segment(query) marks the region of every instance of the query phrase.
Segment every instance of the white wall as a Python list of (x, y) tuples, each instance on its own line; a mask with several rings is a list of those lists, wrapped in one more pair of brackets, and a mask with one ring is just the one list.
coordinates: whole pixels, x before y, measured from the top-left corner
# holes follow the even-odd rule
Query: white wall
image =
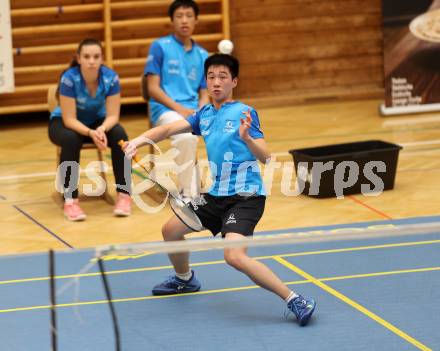
[(0, 0), (0, 93), (9, 92), (14, 92), (14, 70), (13, 65), (12, 42), (11, 28), (10, 7), (10, 0)]

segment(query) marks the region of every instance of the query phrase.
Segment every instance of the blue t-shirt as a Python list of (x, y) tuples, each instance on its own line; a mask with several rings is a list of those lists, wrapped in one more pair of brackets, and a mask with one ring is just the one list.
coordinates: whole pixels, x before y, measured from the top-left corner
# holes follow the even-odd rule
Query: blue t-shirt
[(204, 139), (206, 146), (211, 173), (213, 180), (213, 185), (209, 192), (213, 196), (229, 196), (237, 194), (250, 194), (265, 195), (263, 184), (258, 165), (258, 162), (244, 141), (240, 138), (239, 129), (241, 124), (240, 119), (246, 116), (241, 112), (251, 110), (252, 123), (249, 132), (250, 136), (255, 139), (263, 138), (264, 136), (260, 128), (260, 124), (257, 112), (253, 108), (238, 101), (224, 103), (217, 111), (212, 104), (207, 104), (197, 112), (187, 118), (192, 128), (194, 134), (201, 135)]
[[(116, 95), (121, 91), (119, 82), (119, 78), (116, 72), (105, 66), (101, 65), (98, 75), (98, 86), (95, 97), (90, 96), (84, 80), (81, 74), (79, 66), (73, 67), (65, 71), (61, 77), (60, 84), (60, 95), (70, 97), (76, 99), (76, 109), (77, 119), (88, 126), (92, 124), (96, 121), (106, 117), (106, 112), (105, 103), (108, 96)], [(51, 118), (62, 118), (62, 112), (58, 105), (51, 114)]]
[[(188, 108), (194, 109), (198, 109), (199, 95), (199, 89), (206, 89), (206, 81), (204, 75), (204, 62), (208, 56), (208, 52), (193, 41), (193, 47), (188, 51), (185, 50), (183, 43), (178, 40), (174, 35), (168, 35), (157, 40), (152, 43), (147, 59), (144, 70), (144, 75), (151, 74), (160, 76), (160, 86), (165, 93), (178, 103)], [(159, 117), (170, 109), (150, 98), (151, 121), (156, 124)]]

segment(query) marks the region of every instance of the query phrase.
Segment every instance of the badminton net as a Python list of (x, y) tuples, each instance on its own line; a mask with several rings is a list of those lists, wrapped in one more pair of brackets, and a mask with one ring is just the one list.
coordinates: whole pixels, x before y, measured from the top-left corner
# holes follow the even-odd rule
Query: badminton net
[[(325, 279), (338, 279), (340, 270), (353, 276), (357, 275), (356, 267), (371, 265), (372, 260), (379, 262), (387, 262), (389, 253), (398, 247), (405, 252), (394, 260), (388, 269), (395, 272), (400, 263), (403, 268), (412, 250), (425, 250), (429, 247), (435, 247), (438, 253), (440, 241), (440, 222), (419, 224), (391, 224), (374, 226), (366, 228), (340, 228), (336, 230), (302, 230), (286, 233), (267, 234), (231, 241), (218, 238), (193, 239), (177, 242), (164, 242), (105, 245), (81, 253), (84, 265), (77, 274), (70, 277), (59, 272), (57, 279), (57, 330), (59, 350), (65, 351), (70, 343), (78, 343), (71, 334), (67, 315), (77, 322), (72, 332), (87, 340), (92, 337), (95, 348), (110, 350), (168, 350), (173, 345), (191, 345), (192, 338), (199, 338), (208, 320), (214, 319), (234, 336), (234, 321), (240, 316), (251, 315), (252, 304), (247, 303), (246, 294), (257, 294), (259, 308), (271, 315), (274, 306), (282, 307), (270, 293), (264, 292), (243, 274), (229, 267), (223, 259), (223, 249), (228, 248), (247, 247), (249, 255), (271, 267), (285, 284), (308, 295), (313, 295)], [(183, 252), (190, 253), (190, 263), (202, 285), (202, 289), (197, 293), (163, 296), (152, 296), (151, 288), (175, 273), (166, 255)], [(246, 337), (258, 337), (244, 317)], [(218, 331), (208, 330), (204, 336), (206, 340), (218, 337)], [(246, 338), (237, 335), (235, 348), (246, 345)], [(323, 277), (317, 273), (322, 269), (335, 271)], [(58, 252), (58, 260), (68, 260), (62, 257), (73, 253)], [(324, 262), (318, 264), (319, 269), (313, 264), (318, 258)], [(62, 304), (67, 293), (71, 302)], [(350, 257), (353, 253), (357, 254), (355, 263)], [(218, 298), (226, 298), (226, 302), (220, 303)], [(85, 342), (81, 349), (86, 350)], [(68, 327), (69, 335), (64, 332)], [(228, 341), (223, 341), (232, 348)], [(206, 345), (198, 349), (206, 349)]]

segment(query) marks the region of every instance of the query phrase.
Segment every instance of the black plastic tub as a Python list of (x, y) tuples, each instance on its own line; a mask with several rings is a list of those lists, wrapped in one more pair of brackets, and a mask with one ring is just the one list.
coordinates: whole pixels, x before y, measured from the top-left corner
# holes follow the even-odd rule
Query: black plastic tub
[(346, 195), (361, 193), (366, 194), (379, 193), (385, 190), (389, 190), (394, 188), (399, 151), (403, 148), (399, 145), (379, 140), (366, 141), (322, 146), (293, 150), (288, 151), (293, 157), (299, 186), (302, 194), (318, 198), (335, 197), (342, 197)]

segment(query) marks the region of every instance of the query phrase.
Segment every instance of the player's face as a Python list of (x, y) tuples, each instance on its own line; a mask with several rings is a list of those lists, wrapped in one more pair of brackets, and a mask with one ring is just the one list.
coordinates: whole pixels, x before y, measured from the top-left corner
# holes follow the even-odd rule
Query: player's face
[(192, 7), (180, 7), (175, 10), (173, 17), (172, 23), (174, 28), (174, 33), (179, 37), (189, 37), (193, 34), (197, 21), (195, 13)]
[(103, 61), (103, 57), (101, 48), (97, 45), (84, 45), (81, 49), (81, 51), (78, 56), (78, 62), (81, 66), (81, 70), (83, 70), (86, 72), (93, 71), (97, 71), (101, 65)]
[(210, 66), (208, 70), (206, 78), (208, 91), (213, 100), (217, 102), (224, 102), (232, 97), (232, 90), (236, 87), (238, 80), (237, 78), (232, 78), (229, 68), (221, 65), (222, 66)]

